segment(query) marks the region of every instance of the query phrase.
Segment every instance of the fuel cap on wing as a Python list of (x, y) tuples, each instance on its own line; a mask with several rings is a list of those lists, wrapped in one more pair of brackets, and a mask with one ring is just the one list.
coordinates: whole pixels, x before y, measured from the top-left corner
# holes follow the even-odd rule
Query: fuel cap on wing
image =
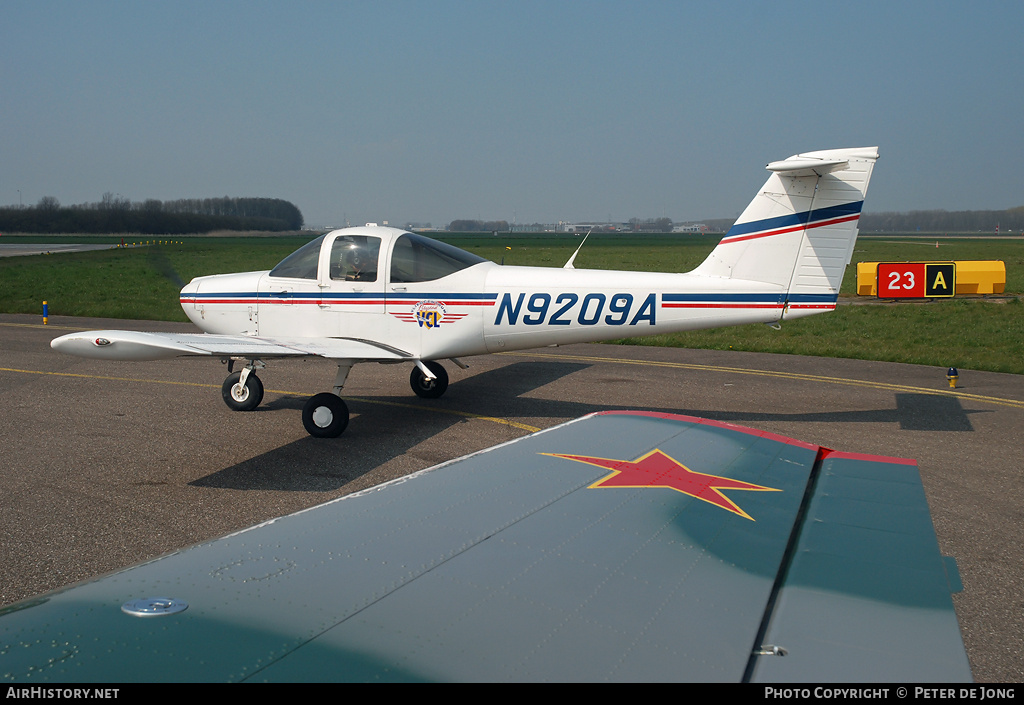
[(189, 606), (186, 601), (178, 599), (162, 597), (152, 597), (148, 598), (138, 598), (124, 603), (120, 608), (125, 613), (133, 616), (144, 617), (149, 617), (173, 614), (184, 611)]

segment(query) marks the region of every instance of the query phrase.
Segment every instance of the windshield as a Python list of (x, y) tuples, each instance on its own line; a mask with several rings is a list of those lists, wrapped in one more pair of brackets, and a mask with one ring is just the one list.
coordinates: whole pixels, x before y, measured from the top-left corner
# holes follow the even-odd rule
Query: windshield
[(415, 234), (408, 233), (401, 236), (396, 242), (392, 253), (391, 274), (391, 282), (396, 283), (429, 281), (441, 278), (487, 260), (477, 255), (465, 251), (448, 244)]
[(316, 280), (320, 250), (325, 234), (308, 243), (284, 259), (270, 272), (270, 276), (300, 278)]

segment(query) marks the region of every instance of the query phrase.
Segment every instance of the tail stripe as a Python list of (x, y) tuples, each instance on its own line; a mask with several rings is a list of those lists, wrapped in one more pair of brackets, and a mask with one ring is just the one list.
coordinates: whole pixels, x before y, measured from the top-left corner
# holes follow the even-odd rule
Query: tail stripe
[(740, 309), (747, 310), (764, 309), (775, 310), (779, 312), (798, 310), (816, 312), (834, 310), (837, 303), (837, 295), (799, 294), (789, 296), (774, 294), (673, 294), (667, 293), (662, 295), (662, 309)]
[(853, 202), (799, 213), (743, 223), (738, 223), (732, 226), (720, 243), (736, 242), (801, 230), (858, 220), (863, 205), (862, 201)]
[(788, 295), (780, 293), (666, 293), (662, 295), (663, 305), (682, 304), (690, 302), (708, 302), (712, 301), (740, 303), (775, 303), (782, 304), (786, 302), (817, 303), (835, 303), (838, 295), (832, 294), (794, 294)]

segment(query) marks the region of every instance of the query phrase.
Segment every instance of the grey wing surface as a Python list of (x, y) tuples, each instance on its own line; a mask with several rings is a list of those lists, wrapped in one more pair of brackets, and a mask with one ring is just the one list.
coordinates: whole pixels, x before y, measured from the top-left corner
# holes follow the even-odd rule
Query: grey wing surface
[[(918, 470), (913, 461), (834, 452), (773, 434), (690, 417), (634, 412), (607, 412), (590, 416), (87, 583), (11, 607), (0, 619), (0, 643), (7, 645), (0, 669), (11, 680), (362, 681), (936, 681), (969, 680), (971, 676)], [(142, 619), (121, 611), (130, 600), (154, 597), (185, 610)]]

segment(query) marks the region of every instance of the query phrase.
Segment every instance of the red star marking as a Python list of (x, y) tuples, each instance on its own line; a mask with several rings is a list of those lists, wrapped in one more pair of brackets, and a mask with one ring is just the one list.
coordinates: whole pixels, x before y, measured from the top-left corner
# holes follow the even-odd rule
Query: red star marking
[(593, 488), (630, 487), (635, 488), (669, 488), (710, 503), (753, 521), (751, 517), (723, 494), (722, 490), (782, 491), (777, 489), (723, 477), (695, 472), (659, 450), (656, 449), (632, 461), (618, 460), (575, 455), (545, 454), (606, 468), (614, 472), (589, 486)]

